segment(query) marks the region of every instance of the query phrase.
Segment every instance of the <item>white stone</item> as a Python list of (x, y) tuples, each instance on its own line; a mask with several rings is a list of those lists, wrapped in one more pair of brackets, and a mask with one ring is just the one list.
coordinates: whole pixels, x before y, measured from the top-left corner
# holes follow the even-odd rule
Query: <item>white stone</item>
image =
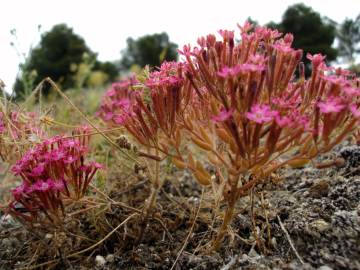
[(108, 254), (106, 257), (106, 261), (111, 263), (112, 262), (114, 261), (115, 257), (113, 254)]
[(95, 259), (95, 263), (97, 267), (102, 266), (106, 264), (106, 261), (104, 257), (100, 255), (97, 255)]

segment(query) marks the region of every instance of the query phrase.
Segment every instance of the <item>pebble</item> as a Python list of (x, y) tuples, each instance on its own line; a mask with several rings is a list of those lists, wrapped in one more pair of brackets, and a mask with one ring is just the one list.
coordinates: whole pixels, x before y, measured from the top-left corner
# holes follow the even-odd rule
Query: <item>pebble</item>
[(256, 258), (260, 256), (259, 255), (255, 250), (255, 249), (252, 248), (248, 254), (248, 256), (252, 258)]
[(330, 228), (330, 224), (325, 221), (322, 219), (318, 219), (312, 222), (311, 223), (311, 227), (315, 229), (319, 232), (323, 232), (329, 229)]
[(327, 196), (328, 193), (330, 188), (329, 183), (325, 180), (320, 180), (315, 183), (310, 187), (309, 192), (310, 196), (314, 197), (315, 198), (320, 198), (326, 196)]
[(48, 233), (45, 235), (45, 239), (52, 239), (53, 238), (53, 234)]
[(95, 262), (96, 266), (100, 267), (101, 266), (105, 265), (106, 263), (106, 261), (104, 257), (100, 255), (97, 255), (95, 259)]
[(106, 261), (110, 263), (114, 262), (115, 258), (116, 257), (112, 254), (108, 254), (106, 257)]
[(316, 270), (332, 270), (332, 268), (328, 266), (324, 265), (322, 266), (321, 266)]

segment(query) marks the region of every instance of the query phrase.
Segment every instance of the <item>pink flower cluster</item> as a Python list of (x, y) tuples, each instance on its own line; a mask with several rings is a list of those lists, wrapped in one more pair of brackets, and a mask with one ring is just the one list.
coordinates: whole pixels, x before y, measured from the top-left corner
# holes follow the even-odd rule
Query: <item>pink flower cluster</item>
[(150, 88), (152, 89), (157, 88), (171, 88), (176, 87), (178, 88), (182, 86), (183, 80), (182, 76), (181, 76), (183, 65), (182, 63), (172, 62), (164, 62), (158, 70), (151, 72), (151, 73), (145, 84)]
[(136, 94), (132, 87), (139, 82), (133, 77), (131, 77), (127, 80), (121, 81), (113, 84), (110, 89), (106, 91), (105, 95), (101, 103), (100, 110), (96, 113), (106, 122), (111, 123), (114, 125), (123, 125), (130, 118), (134, 115), (132, 108), (132, 104), (134, 100)]
[(10, 213), (26, 221), (33, 221), (46, 216), (51, 222), (55, 222), (59, 219), (60, 213), (64, 214), (64, 198), (78, 199), (85, 195), (88, 186), (98, 169), (102, 168), (101, 164), (94, 162), (85, 163), (86, 154), (88, 150), (89, 136), (89, 132), (88, 128), (84, 128), (78, 131), (78, 137), (72, 138), (61, 136), (56, 136), (45, 140), (26, 152), (16, 163), (12, 168), (14, 175), (22, 177), (22, 184), (11, 191), (14, 199), (9, 205)]
[[(258, 159), (263, 161), (271, 152), (264, 149), (270, 145), (273, 152), (292, 141), (285, 137), (296, 138), (300, 141), (307, 136), (314, 136), (314, 141), (319, 136), (324, 149), (329, 149), (329, 135), (344, 131), (352, 131), (355, 127), (360, 114), (360, 94), (359, 83), (349, 71), (328, 67), (325, 62), (325, 56), (318, 54), (306, 56), (312, 62), (312, 73), (310, 78), (305, 78), (304, 66), (301, 62), (303, 51), (292, 47), (294, 36), (290, 34), (283, 34), (265, 27), (254, 27), (247, 22), (240, 29), (240, 42), (236, 41), (234, 31), (220, 30), (220, 41), (213, 33), (197, 39), (198, 46), (185, 45), (179, 52), (183, 57), (183, 61), (178, 63), (165, 63), (157, 70), (150, 73), (144, 83), (138, 82), (135, 93), (140, 88), (141, 94), (130, 94), (131, 83), (127, 83), (121, 95), (127, 100), (120, 100), (114, 95), (106, 95), (103, 102), (110, 105), (102, 107), (100, 113), (105, 121), (124, 125), (133, 136), (143, 145), (157, 147), (156, 142), (152, 142), (159, 129), (165, 132), (166, 137), (174, 139), (174, 131), (193, 127), (190, 122), (195, 122), (200, 125), (204, 124), (203, 130), (211, 130), (211, 121), (218, 128), (222, 129), (222, 137), (226, 138), (223, 131), (232, 136), (232, 150), (237, 150), (242, 158), (255, 159), (249, 163), (256, 163)], [(257, 136), (263, 136), (259, 142), (269, 142), (265, 144), (252, 143), (253, 148), (249, 147), (249, 141), (258, 142)], [(298, 68), (300, 77), (296, 78), (295, 73)], [(259, 156), (259, 148), (264, 153)], [(277, 143), (282, 146), (276, 148)]]
[(262, 124), (270, 122), (278, 115), (278, 112), (270, 109), (270, 106), (266, 105), (259, 105), (257, 104), (252, 107), (250, 112), (246, 113), (246, 117), (250, 120), (251, 120), (259, 124)]

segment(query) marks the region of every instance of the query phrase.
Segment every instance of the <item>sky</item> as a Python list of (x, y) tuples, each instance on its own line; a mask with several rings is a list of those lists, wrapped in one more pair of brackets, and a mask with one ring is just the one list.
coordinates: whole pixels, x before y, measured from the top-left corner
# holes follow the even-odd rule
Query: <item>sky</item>
[[(18, 71), (18, 66), (22, 59), (10, 44), (15, 39), (10, 33), (10, 29), (16, 29), (18, 49), (21, 54), (29, 52), (31, 46), (36, 46), (41, 38), (37, 25), (41, 25), (41, 33), (50, 30), (53, 25), (64, 23), (73, 28), (74, 32), (84, 38), (88, 46), (97, 53), (100, 60), (118, 60), (121, 56), (120, 51), (126, 47), (126, 38), (131, 37), (136, 38), (148, 34), (167, 32), (171, 41), (177, 43), (180, 48), (185, 44), (194, 43), (198, 37), (213, 33), (220, 29), (236, 30), (236, 23), (242, 24), (249, 16), (261, 24), (271, 21), (279, 22), (287, 7), (301, 1), (283, 0), (262, 1), (256, 0), (245, 1), (241, 0), (223, 0), (219, 1), (207, 0), (182, 0), (178, 1), (164, 0), (138, 0), (134, 1), (108, 0), (97, 1), (83, 0), (28, 0), (4, 0), (1, 5), (0, 26), (0, 79), (6, 83), (6, 91), (10, 92)], [(354, 18), (360, 13), (360, 0), (311, 0), (302, 2), (321, 14), (341, 23), (346, 18)]]

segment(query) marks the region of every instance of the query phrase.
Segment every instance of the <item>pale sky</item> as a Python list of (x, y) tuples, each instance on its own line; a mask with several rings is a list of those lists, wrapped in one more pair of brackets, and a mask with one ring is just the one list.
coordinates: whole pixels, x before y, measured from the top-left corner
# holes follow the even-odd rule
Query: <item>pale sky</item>
[[(22, 0), (6, 0), (1, 2), (0, 25), (0, 78), (6, 83), (9, 93), (18, 71), (19, 58), (10, 43), (13, 39), (10, 33), (11, 29), (16, 28), (21, 52), (28, 52), (31, 45), (36, 46), (39, 41), (38, 25), (42, 24), (42, 32), (49, 30), (55, 24), (64, 23), (73, 28), (75, 32), (84, 38), (88, 46), (99, 55), (99, 60), (117, 60), (121, 57), (120, 52), (126, 45), (126, 39), (131, 36), (135, 38), (147, 34), (158, 33), (164, 31), (168, 33), (170, 40), (178, 44), (181, 49), (183, 44), (194, 43), (198, 37), (215, 32), (220, 29), (236, 30), (236, 23), (243, 23), (249, 16), (261, 24), (271, 21), (279, 22), (282, 15), (288, 6), (302, 1), (282, 0), (250, 0), (246, 1), (238, 0), (203, 1), (189, 0), (136, 0), (132, 1), (110, 0), (94, 1), (86, 0)], [(330, 18), (341, 23), (346, 17), (355, 18), (360, 12), (360, 0), (312, 0), (302, 2), (311, 7), (322, 15)]]

